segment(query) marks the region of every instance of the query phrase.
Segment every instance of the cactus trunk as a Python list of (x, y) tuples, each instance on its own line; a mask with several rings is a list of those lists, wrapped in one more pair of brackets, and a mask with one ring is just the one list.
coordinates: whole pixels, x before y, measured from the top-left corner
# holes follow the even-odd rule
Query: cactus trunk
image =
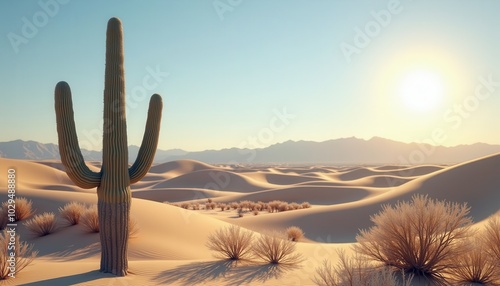
[(146, 125), (145, 134), (136, 160), (132, 166), (128, 168), (128, 151), (126, 117), (123, 36), (121, 21), (116, 18), (111, 18), (108, 23), (106, 38), (106, 59), (104, 101), (103, 156), (102, 167), (99, 173), (93, 172), (86, 166), (79, 148), (74, 121), (70, 88), (66, 82), (60, 82), (56, 85), (55, 98), (55, 105), (60, 154), (68, 175), (77, 186), (84, 188), (92, 188), (97, 187), (101, 250), (101, 260), (100, 271), (121, 276), (126, 275), (128, 268), (127, 253), (131, 199), (130, 184), (138, 181), (144, 177), (153, 161), (158, 141), (160, 127), (162, 107), (162, 98), (156, 94), (151, 97)]

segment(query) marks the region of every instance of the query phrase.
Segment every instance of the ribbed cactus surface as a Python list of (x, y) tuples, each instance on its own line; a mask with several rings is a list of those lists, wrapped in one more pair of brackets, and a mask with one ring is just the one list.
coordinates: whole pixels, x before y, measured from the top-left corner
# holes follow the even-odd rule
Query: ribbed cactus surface
[(101, 169), (99, 173), (91, 171), (85, 163), (79, 146), (76, 132), (70, 86), (65, 82), (60, 82), (56, 85), (55, 94), (55, 106), (60, 155), (68, 175), (75, 184), (82, 188), (97, 188), (101, 247), (101, 262), (100, 271), (122, 276), (126, 275), (128, 267), (127, 260), (128, 230), (131, 199), (130, 184), (137, 182), (145, 176), (153, 161), (157, 146), (159, 136), (162, 108), (162, 98), (156, 94), (151, 97), (144, 136), (137, 158), (133, 165), (129, 168), (128, 161), (125, 90), (123, 34), (121, 21), (117, 18), (111, 18), (108, 23), (106, 37), (106, 56), (104, 102), (103, 155)]

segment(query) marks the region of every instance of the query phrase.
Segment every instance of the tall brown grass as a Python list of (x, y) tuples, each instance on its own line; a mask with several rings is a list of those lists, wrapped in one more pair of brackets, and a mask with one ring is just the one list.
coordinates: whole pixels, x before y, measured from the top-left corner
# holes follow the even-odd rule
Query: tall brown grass
[(286, 229), (286, 233), (289, 240), (294, 241), (298, 241), (303, 238), (304, 234), (304, 232), (300, 228), (296, 226), (293, 226)]
[(481, 237), (476, 237), (466, 242), (472, 247), (461, 252), (457, 259), (453, 268), (449, 269), (450, 276), (449, 280), (453, 281), (455, 285), (470, 285), (474, 283), (485, 285), (500, 285), (500, 265), (487, 253), (485, 244)]
[(243, 229), (237, 226), (232, 225), (221, 229), (216, 230), (215, 233), (211, 234), (208, 239), (207, 246), (208, 248), (216, 253), (216, 257), (228, 259), (233, 260), (238, 260), (252, 257), (251, 256), (251, 245), (253, 237), (253, 233), (249, 231)]
[[(14, 217), (16, 222), (19, 221), (26, 219), (32, 215), (33, 214), (32, 201), (27, 199), (23, 197), (16, 197), (15, 200), (15, 215)], [(2, 205), (2, 209), (5, 214), (6, 214), (9, 206), (9, 202), (3, 202)]]
[(56, 230), (57, 222), (56, 218), (54, 213), (48, 212), (44, 212), (46, 213), (36, 215), (31, 219), (25, 222), (24, 224), (28, 230), (34, 234), (39, 237), (48, 235), (52, 233)]
[(333, 265), (327, 260), (324, 261), (321, 266), (316, 269), (316, 273), (313, 278), (313, 282), (321, 286), (356, 286), (361, 285), (406, 286), (410, 286), (412, 281), (412, 276), (406, 277), (403, 272), (399, 277), (395, 271), (389, 267), (383, 267), (375, 265), (362, 256), (356, 253), (353, 257), (348, 257), (344, 250), (339, 250), (338, 252), (339, 258), (337, 264)]
[(255, 257), (256, 257), (271, 264), (286, 264), (291, 265), (295, 264), (300, 263), (303, 259), (301, 255), (295, 252), (296, 248), (296, 243), (290, 240), (284, 238), (280, 238), (281, 234), (277, 232), (270, 232), (272, 233), (262, 235), (253, 243), (252, 247), (252, 251)]
[(87, 231), (91, 233), (97, 233), (100, 231), (99, 224), (98, 215), (97, 204), (96, 206), (95, 204), (85, 210), (82, 214), (80, 220), (81, 223), (85, 229)]
[(85, 205), (74, 201), (64, 205), (63, 207), (59, 208), (59, 212), (61, 217), (66, 221), (67, 221), (69, 225), (75, 225), (79, 223), (82, 214), (85, 210)]
[(398, 202), (395, 206), (385, 205), (381, 212), (371, 217), (375, 225), (368, 230), (363, 230), (357, 237), (358, 244), (355, 248), (356, 251), (386, 265), (395, 267), (405, 272), (428, 278), (435, 284), (444, 284), (445, 278), (445, 273), (455, 265), (460, 253), (466, 249), (458, 249), (462, 246), (460, 242), (471, 236), (469, 210), (466, 204), (448, 203), (434, 200), (422, 195), (415, 195), (410, 202)]
[[(29, 244), (25, 242), (21, 242), (19, 234), (15, 238), (15, 277), (27, 266), (32, 262), (38, 253), (37, 251), (33, 251), (33, 245)], [(10, 278), (9, 274), (10, 272), (10, 262), (8, 261), (10, 257), (11, 249), (9, 249), (9, 244), (11, 240), (11, 235), (7, 231), (3, 231), (0, 235), (0, 280), (4, 280)]]

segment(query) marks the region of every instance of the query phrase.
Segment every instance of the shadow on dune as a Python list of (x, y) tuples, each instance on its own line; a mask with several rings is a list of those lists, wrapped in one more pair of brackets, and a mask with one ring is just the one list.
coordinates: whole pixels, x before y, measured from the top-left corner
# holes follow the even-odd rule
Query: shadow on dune
[(103, 278), (116, 277), (111, 274), (106, 274), (102, 273), (97, 270), (93, 270), (95, 271), (90, 271), (85, 273), (81, 273), (62, 277), (53, 278), (24, 284), (22, 285), (29, 286), (43, 286), (64, 285), (75, 285), (75, 284), (88, 282)]
[(180, 266), (174, 269), (168, 270), (161, 273), (154, 279), (156, 283), (168, 285), (172, 284), (185, 285), (189, 285), (200, 284), (220, 279), (222, 279), (220, 283), (225, 283), (222, 285), (237, 285), (257, 283), (263, 283), (270, 279), (280, 279), (287, 271), (298, 268), (298, 266), (287, 265), (257, 264), (251, 262), (223, 260), (225, 261), (197, 262)]
[(235, 261), (225, 260), (223, 261), (197, 262), (179, 266), (179, 267), (161, 272), (158, 276), (153, 280), (159, 284), (169, 285), (175, 283), (181, 285), (191, 285), (224, 277), (234, 267), (239, 263)]

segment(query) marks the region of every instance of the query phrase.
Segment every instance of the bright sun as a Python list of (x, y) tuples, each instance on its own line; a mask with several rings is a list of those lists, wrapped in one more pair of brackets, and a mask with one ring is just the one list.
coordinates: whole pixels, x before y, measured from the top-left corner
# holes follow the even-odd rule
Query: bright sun
[(437, 108), (443, 99), (444, 95), (444, 86), (442, 80), (438, 74), (432, 71), (423, 69), (410, 72), (403, 77), (398, 87), (398, 94), (402, 100), (406, 107), (416, 111), (423, 112), (429, 111)]

